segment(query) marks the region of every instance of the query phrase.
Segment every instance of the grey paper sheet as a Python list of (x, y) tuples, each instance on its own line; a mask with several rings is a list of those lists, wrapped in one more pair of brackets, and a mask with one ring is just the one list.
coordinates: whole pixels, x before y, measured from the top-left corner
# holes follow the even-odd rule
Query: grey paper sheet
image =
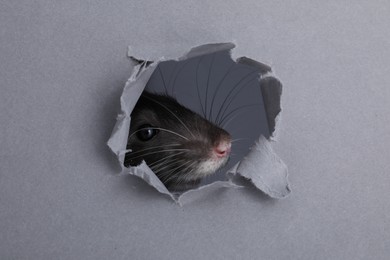
[[(138, 176), (162, 193), (167, 194), (177, 201), (181, 201), (179, 197), (172, 195), (146, 164), (126, 169), (123, 165), (124, 156), (126, 152), (127, 136), (131, 122), (131, 112), (143, 89), (160, 93), (167, 93), (177, 98), (179, 102), (196, 112), (210, 119), (223, 122), (226, 130), (232, 134), (233, 140), (244, 141), (237, 145), (233, 144), (233, 154), (228, 164), (212, 176), (203, 181), (197, 191), (202, 192), (209, 187), (236, 187), (239, 182), (234, 183), (239, 176), (247, 179), (259, 189), (271, 197), (276, 198), (283, 198), (289, 194), (290, 190), (287, 178), (287, 167), (273, 151), (270, 142), (277, 126), (276, 121), (281, 112), (280, 101), (282, 87), (278, 80), (270, 75), (271, 67), (245, 57), (239, 58), (235, 63), (231, 58), (231, 52), (235, 45), (231, 43), (207, 44), (192, 48), (189, 52), (180, 57), (165, 61), (161, 58), (153, 62), (136, 60), (139, 64), (135, 66), (132, 75), (126, 84), (121, 99), (121, 113), (117, 118), (117, 123), (108, 144), (111, 149), (117, 156), (123, 172)], [(236, 178), (228, 178), (234, 174)]]
[[(204, 259), (223, 260), (227, 259), (358, 260), (388, 260), (390, 253), (390, 104), (390, 2), (382, 0), (362, 1), (277, 1), (187, 0), (153, 1), (1, 0), (0, 8), (0, 259), (75, 260), (181, 259), (192, 260)], [(133, 64), (126, 58), (127, 46), (131, 44), (131, 56), (157, 61), (162, 54), (170, 59), (184, 55), (193, 46), (232, 39), (236, 45), (232, 57), (247, 57), (268, 64), (283, 85), (281, 102), (283, 106), (282, 120), (277, 121), (277, 142), (270, 143), (274, 152), (288, 165), (289, 179), (293, 191), (287, 199), (273, 200), (254, 187), (208, 189), (181, 197), (182, 208), (141, 179), (128, 174), (117, 175), (120, 170), (117, 158), (106, 145), (120, 111), (120, 98), (125, 84), (133, 70)]]

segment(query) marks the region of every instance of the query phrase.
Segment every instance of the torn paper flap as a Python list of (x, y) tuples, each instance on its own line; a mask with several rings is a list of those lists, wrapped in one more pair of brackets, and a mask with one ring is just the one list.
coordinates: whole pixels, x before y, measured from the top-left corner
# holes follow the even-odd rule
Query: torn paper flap
[[(134, 57), (140, 62), (133, 69), (131, 76), (126, 83), (120, 100), (121, 104), (121, 112), (117, 118), (117, 122), (108, 143), (109, 147), (117, 156), (122, 168), (122, 172), (138, 176), (143, 179), (161, 193), (168, 195), (177, 202), (182, 203), (212, 190), (246, 186), (233, 180), (241, 177), (250, 180), (253, 185), (272, 198), (283, 198), (290, 193), (287, 177), (287, 167), (273, 151), (271, 145), (271, 140), (279, 126), (277, 120), (281, 112), (280, 100), (282, 85), (272, 74), (269, 66), (245, 57), (241, 57), (235, 61), (231, 58), (231, 52), (235, 45), (231, 43), (221, 44), (209, 44), (196, 47), (180, 57), (168, 60), (161, 58), (151, 62)], [(149, 91), (165, 93), (173, 96), (182, 104), (196, 113), (205, 115), (207, 119), (221, 124), (232, 136), (232, 140), (240, 140), (233, 144), (233, 153), (228, 164), (212, 176), (204, 178), (199, 187), (178, 194), (170, 192), (144, 161), (139, 166), (124, 168), (124, 157), (128, 151), (127, 142), (131, 121), (131, 113), (145, 88)]]
[(195, 47), (191, 49), (188, 53), (183, 55), (182, 57), (178, 58), (178, 60), (184, 60), (200, 56), (208, 55), (209, 54), (224, 51), (229, 51), (231, 50), (236, 46), (232, 43), (218, 43), (214, 44), (207, 44)]
[(147, 163), (143, 162), (137, 167), (132, 167), (129, 169), (130, 171), (129, 173), (138, 177), (142, 179), (150, 185), (152, 186), (158, 191), (163, 194), (167, 194), (169, 196), (173, 199), (176, 200), (175, 195), (168, 191), (168, 190), (165, 186), (155, 174), (146, 164)]
[(236, 62), (240, 64), (244, 64), (258, 69), (260, 73), (260, 74), (265, 75), (268, 73), (270, 73), (272, 71), (271, 67), (265, 64), (254, 60), (244, 56), (237, 59), (236, 58)]
[(287, 178), (288, 173), (286, 165), (283, 162), (274, 152), (269, 141), (262, 135), (252, 148), (248, 155), (233, 169), (230, 172), (230, 174), (244, 177), (248, 179), (258, 188), (271, 197), (280, 199), (286, 197), (291, 192)]

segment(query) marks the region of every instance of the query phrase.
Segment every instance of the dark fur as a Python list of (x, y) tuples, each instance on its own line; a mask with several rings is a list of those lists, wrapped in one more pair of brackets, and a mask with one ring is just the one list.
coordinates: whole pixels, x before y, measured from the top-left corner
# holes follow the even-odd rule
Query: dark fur
[[(156, 162), (167, 158), (163, 165), (164, 169), (159, 171), (151, 167), (152, 169), (169, 190), (179, 190), (190, 185), (198, 184), (201, 178), (196, 175), (189, 177), (199, 163), (209, 159), (210, 151), (222, 140), (230, 140), (230, 136), (226, 131), (206, 120), (204, 118), (178, 103), (174, 98), (166, 95), (161, 95), (144, 92), (138, 101), (131, 115), (131, 123), (127, 148), (133, 151), (126, 154), (124, 164), (126, 167), (139, 165), (144, 160), (150, 166), (156, 166)], [(134, 133), (145, 123), (158, 128), (168, 129), (187, 138), (187, 140), (175, 134), (165, 131), (160, 131), (151, 140), (143, 142)], [(172, 149), (187, 149), (189, 150), (171, 151), (168, 151)], [(143, 149), (149, 149), (143, 152), (137, 152)], [(190, 167), (186, 167), (193, 163), (194, 165)], [(186, 166), (179, 167), (184, 164)], [(183, 125), (180, 120), (185, 124)]]

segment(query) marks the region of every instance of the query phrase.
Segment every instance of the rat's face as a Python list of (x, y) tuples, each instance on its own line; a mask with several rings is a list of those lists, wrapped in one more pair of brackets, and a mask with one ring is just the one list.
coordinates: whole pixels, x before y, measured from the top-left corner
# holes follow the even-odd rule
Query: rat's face
[(131, 166), (137, 166), (144, 160), (165, 185), (170, 189), (180, 189), (180, 185), (199, 182), (201, 178), (213, 173), (227, 163), (229, 157), (231, 145), (231, 137), (226, 131), (211, 123), (195, 113), (181, 105), (174, 99), (170, 97), (161, 95), (157, 95), (144, 92), (134, 108), (131, 117), (131, 123), (127, 148), (133, 150), (126, 154), (124, 164), (126, 167)]

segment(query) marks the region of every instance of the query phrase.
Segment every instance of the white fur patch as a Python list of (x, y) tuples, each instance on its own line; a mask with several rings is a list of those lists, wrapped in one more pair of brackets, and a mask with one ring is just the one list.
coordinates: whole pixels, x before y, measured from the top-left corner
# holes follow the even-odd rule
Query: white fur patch
[(196, 179), (210, 175), (214, 173), (220, 168), (225, 165), (228, 160), (228, 157), (223, 157), (225, 158), (211, 159), (207, 160), (200, 163), (199, 164), (196, 170), (193, 175), (193, 178)]

